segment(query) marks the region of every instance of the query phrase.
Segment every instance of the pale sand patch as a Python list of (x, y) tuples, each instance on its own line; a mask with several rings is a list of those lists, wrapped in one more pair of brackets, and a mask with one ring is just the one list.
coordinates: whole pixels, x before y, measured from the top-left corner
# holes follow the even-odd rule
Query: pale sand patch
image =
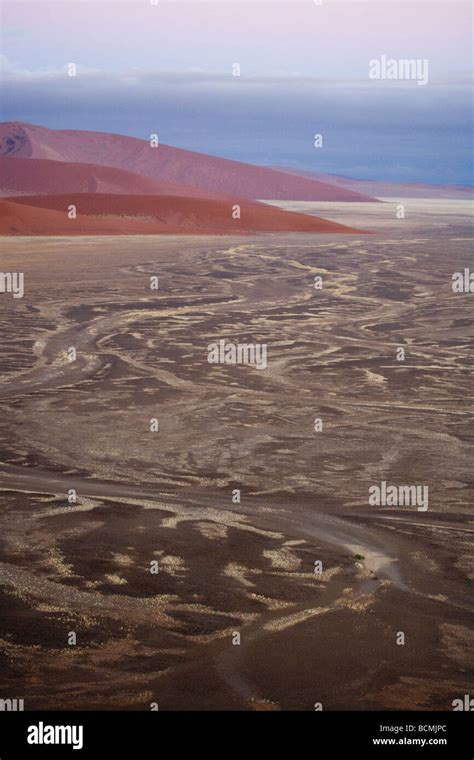
[(214, 522), (210, 522), (202, 521), (195, 524), (202, 536), (211, 540), (217, 540), (226, 538), (228, 534), (228, 529), (226, 525), (221, 524)]
[(42, 561), (42, 565), (55, 570), (61, 577), (75, 577), (75, 574), (72, 565), (66, 562), (63, 554), (56, 548), (48, 548), (46, 558)]
[(382, 385), (386, 384), (386, 378), (382, 375), (373, 372), (367, 369), (364, 369), (364, 372), (369, 383), (375, 385)]
[(106, 574), (105, 576), (106, 580), (115, 585), (122, 585), (127, 583), (126, 579), (123, 578), (115, 574)]
[(249, 573), (256, 574), (262, 573), (260, 570), (252, 570), (236, 563), (228, 563), (224, 569), (223, 574), (236, 580), (240, 583), (245, 587), (254, 587), (255, 584), (246, 577)]
[[(83, 512), (90, 511), (99, 506), (102, 506), (102, 502), (98, 500), (81, 496), (78, 498), (78, 502), (75, 504), (69, 504), (65, 495), (64, 501), (64, 505), (58, 506), (32, 513), (32, 517), (35, 519), (40, 519), (47, 517), (59, 515), (72, 512)], [(54, 497), (38, 500), (44, 503), (53, 502), (57, 501), (57, 497)]]
[(268, 699), (263, 699), (251, 698), (248, 702), (248, 709), (255, 711), (280, 711), (280, 706), (276, 703)]
[(284, 545), (281, 549), (275, 550), (263, 550), (263, 556), (267, 559), (269, 559), (273, 568), (288, 570), (297, 570), (301, 564), (301, 559), (296, 556), (290, 547)]
[(321, 575), (315, 574), (316, 578), (320, 578), (321, 580), (326, 581), (330, 580), (336, 575), (342, 571), (342, 568), (339, 566), (334, 566), (325, 570), (323, 564), (323, 571)]
[(162, 571), (174, 577), (182, 577), (186, 572), (186, 566), (184, 560), (180, 557), (172, 555), (168, 555), (164, 554), (163, 550), (160, 550), (153, 553), (160, 558), (158, 563), (159, 571)]
[(363, 612), (376, 602), (376, 598), (375, 594), (361, 594), (352, 596), (349, 594), (338, 599), (337, 604), (338, 608), (347, 608), (355, 612)]
[(52, 604), (48, 603), (40, 603), (35, 606), (36, 610), (43, 612), (52, 613), (62, 615), (64, 612), (63, 608), (57, 605)]
[(293, 606), (292, 602), (287, 602), (274, 599), (267, 597), (263, 595), (252, 592), (248, 596), (248, 598), (253, 599), (260, 602), (266, 606), (270, 610), (275, 610), (288, 608)]
[[(153, 509), (172, 513), (172, 516), (164, 519), (162, 523), (162, 527), (171, 528), (177, 528), (180, 522), (190, 521), (196, 522), (197, 518), (245, 531), (275, 539), (283, 539), (282, 533), (256, 528), (247, 522), (245, 517), (226, 510), (194, 506), (189, 508), (175, 504), (171, 505), (163, 501), (158, 504), (142, 499), (114, 497), (114, 501), (127, 504), (136, 504), (141, 506), (145, 509)], [(110, 497), (103, 497), (106, 501)]]
[(331, 607), (319, 607), (301, 611), (269, 622), (263, 626), (264, 630), (275, 631), (281, 631), (305, 621), (311, 618), (331, 611)]
[(120, 553), (117, 553), (112, 556), (113, 563), (122, 567), (127, 567), (133, 565), (134, 563), (131, 557)]
[[(322, 583), (326, 582), (332, 579), (333, 576), (342, 571), (342, 567), (334, 566), (336, 567), (329, 568), (321, 573), (315, 573), (314, 570), (305, 572), (283, 572), (279, 573), (279, 577), (287, 577), (293, 580), (299, 580), (312, 583), (315, 581)], [(370, 574), (365, 572), (357, 574), (361, 577), (370, 577)]]

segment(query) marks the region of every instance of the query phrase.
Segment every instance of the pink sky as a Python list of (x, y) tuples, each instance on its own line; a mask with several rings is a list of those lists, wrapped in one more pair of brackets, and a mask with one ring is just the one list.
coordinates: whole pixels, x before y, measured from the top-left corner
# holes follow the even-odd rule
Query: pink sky
[(59, 66), (72, 60), (86, 67), (107, 70), (137, 68), (179, 70), (193, 67), (216, 71), (228, 70), (229, 62), (240, 61), (243, 72), (276, 75), (287, 72), (331, 78), (365, 75), (368, 58), (385, 54), (395, 57), (429, 58), (432, 75), (464, 70), (470, 67), (471, 51), (470, 3), (447, 0), (440, 2), (337, 2), (326, 0), (320, 7), (310, 2), (222, 2), (209, 3), (160, 0), (156, 7), (143, 0), (132, 2), (110, 2), (99, 0), (93, 3), (68, 0), (47, 3), (16, 0), (3, 3), (3, 20), (2, 51), (13, 65), (31, 70)]

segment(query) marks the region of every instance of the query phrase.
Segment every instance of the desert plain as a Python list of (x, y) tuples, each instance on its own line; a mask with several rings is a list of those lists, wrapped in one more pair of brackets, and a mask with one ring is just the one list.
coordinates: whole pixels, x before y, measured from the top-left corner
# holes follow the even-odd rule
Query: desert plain
[[(472, 688), (473, 475), (473, 294), (452, 292), (452, 276), (472, 262), (472, 224), (467, 201), (404, 199), (405, 219), (396, 218), (397, 203), (277, 203), (284, 208), (311, 213), (371, 234), (269, 234), (233, 236), (15, 237), (2, 238), (2, 271), (24, 272), (24, 298), (0, 293), (1, 374), (0, 381), (1, 442), (0, 581), (0, 698), (24, 698), (26, 709), (218, 710), (448, 710)], [(218, 339), (267, 344), (268, 367), (208, 364), (207, 345)], [(428, 486), (429, 509), (370, 506), (368, 488), (380, 482)]]

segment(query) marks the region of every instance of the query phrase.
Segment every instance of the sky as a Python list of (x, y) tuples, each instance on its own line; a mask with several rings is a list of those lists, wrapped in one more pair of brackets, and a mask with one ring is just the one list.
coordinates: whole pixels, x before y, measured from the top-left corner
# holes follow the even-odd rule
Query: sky
[[(255, 163), (328, 172), (361, 178), (472, 185), (472, 7), (470, 2), (414, 0), (322, 0), (321, 6), (312, 0), (188, 2), (177, 0), (64, 0), (17, 0), (1, 3), (1, 120), (30, 122), (54, 128), (101, 130), (146, 138), (157, 132), (162, 143)], [(369, 79), (369, 60), (382, 58), (427, 60), (428, 84), (420, 86), (416, 80)], [(68, 76), (68, 63), (76, 64), (76, 77)], [(314, 134), (322, 134), (322, 147), (314, 147)], [(234, 64), (240, 64), (240, 76), (233, 76)]]

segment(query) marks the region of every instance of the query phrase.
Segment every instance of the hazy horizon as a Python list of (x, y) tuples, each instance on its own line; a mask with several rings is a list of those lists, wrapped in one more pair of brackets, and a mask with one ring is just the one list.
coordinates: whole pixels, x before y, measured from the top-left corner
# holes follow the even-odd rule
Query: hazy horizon
[[(467, 2), (363, 3), (207, 3), (159, 2), (157, 6), (144, 2), (45, 2), (2, 3), (2, 121), (24, 121), (52, 128), (113, 132), (146, 139), (156, 131), (164, 144), (250, 163), (332, 173), (362, 179), (439, 184), (472, 185), (471, 8)], [(424, 86), (413, 80), (371, 80), (368, 75), (369, 60), (385, 57), (428, 60), (430, 77)], [(77, 67), (76, 77), (67, 76), (67, 67), (72, 61)], [(323, 136), (323, 147), (314, 148), (314, 134)], [(234, 64), (240, 64), (240, 76), (233, 76)]]

